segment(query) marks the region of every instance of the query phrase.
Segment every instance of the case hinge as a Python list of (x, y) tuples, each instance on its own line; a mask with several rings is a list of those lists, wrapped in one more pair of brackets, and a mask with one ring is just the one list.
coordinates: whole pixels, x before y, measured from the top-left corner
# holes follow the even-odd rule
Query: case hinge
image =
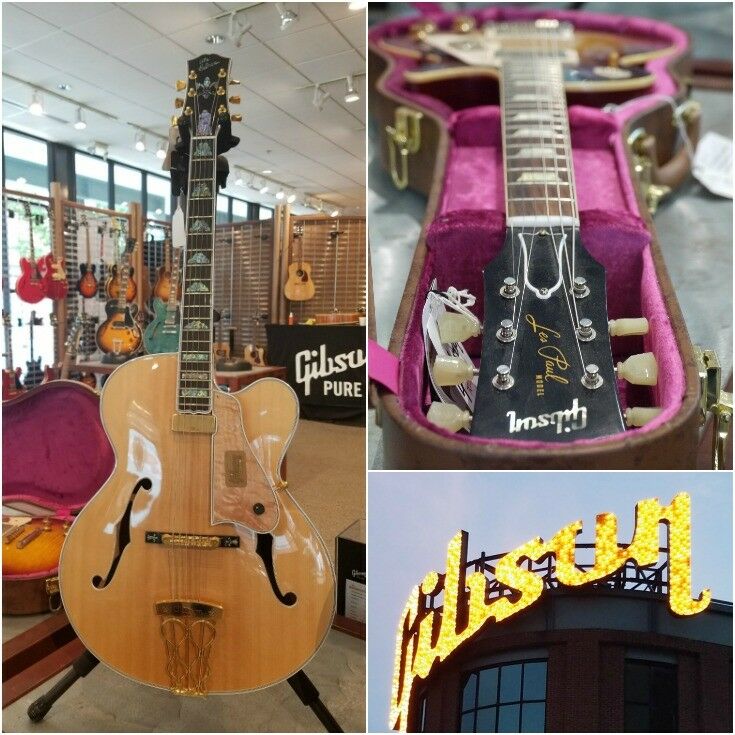
[(419, 151), (421, 144), (421, 136), (420, 123), (423, 113), (404, 106), (398, 106), (395, 111), (395, 126), (386, 125), (390, 171), (393, 182), (397, 189), (402, 190), (408, 186), (408, 156)]
[(627, 141), (632, 151), (634, 171), (644, 195), (646, 205), (650, 214), (654, 215), (661, 200), (671, 192), (671, 188), (665, 185), (653, 183), (652, 176), (653, 162), (649, 153), (651, 147), (655, 148), (654, 137), (649, 134), (642, 128), (637, 128), (629, 136)]
[(732, 423), (733, 407), (733, 394), (721, 389), (721, 369), (717, 355), (713, 350), (705, 349), (695, 346), (694, 351), (699, 373), (700, 385), (700, 422), (703, 426), (707, 419), (708, 414), (712, 414), (713, 422), (712, 457), (712, 469), (720, 469), (724, 468), (726, 447)]

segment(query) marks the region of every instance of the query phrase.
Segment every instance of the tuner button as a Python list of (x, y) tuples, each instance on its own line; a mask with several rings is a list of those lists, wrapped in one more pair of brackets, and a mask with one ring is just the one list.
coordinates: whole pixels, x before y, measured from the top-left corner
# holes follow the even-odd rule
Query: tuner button
[(183, 111), (185, 115), (190, 116), (192, 113), (192, 108), (188, 106), (187, 106)]
[(469, 16), (457, 16), (452, 23), (452, 30), (456, 33), (468, 33), (476, 28), (476, 23), (473, 17)]
[(439, 402), (432, 402), (427, 413), (427, 419), (436, 425), (448, 431), (456, 432), (462, 429), (469, 431), (472, 419), (471, 413), (467, 410), (463, 410), (456, 405)]
[(588, 286), (586, 284), (586, 279), (582, 277), (575, 277), (572, 289), (572, 293), (576, 299), (580, 299), (584, 298), (589, 295), (590, 291)]
[(194, 88), (190, 88), (188, 91), (187, 96), (191, 98), (195, 97), (196, 95)]
[(579, 325), (576, 331), (578, 341), (587, 342), (593, 341), (596, 336), (596, 333), (592, 326), (592, 321), (586, 317), (579, 320)]
[(625, 422), (628, 427), (639, 427), (643, 426), (657, 417), (662, 412), (662, 408), (650, 407), (628, 407), (625, 412)]
[(241, 102), (241, 97), (237, 95), (234, 95), (229, 97), (229, 102), (232, 104), (240, 104)]
[(653, 386), (657, 384), (658, 369), (655, 357), (651, 352), (632, 355), (623, 362), (618, 362), (616, 371), (617, 377), (625, 380), (634, 385), (642, 385)]
[(645, 318), (624, 318), (616, 320), (609, 320), (609, 332), (610, 336), (621, 336), (644, 335), (648, 334), (649, 330), (649, 321)]
[(240, 80), (232, 79), (229, 80), (229, 85), (232, 86), (240, 85)]
[(595, 364), (591, 363), (585, 366), (585, 371), (581, 383), (587, 388), (593, 390), (598, 388), (603, 384), (603, 380), (599, 373), (599, 367)]
[(499, 341), (506, 343), (513, 342), (516, 337), (516, 331), (513, 327), (513, 322), (509, 319), (505, 319), (500, 321), (500, 328), (496, 331), (496, 336)]
[(482, 330), (478, 322), (466, 314), (450, 311), (446, 311), (439, 316), (437, 323), (439, 336), (443, 344), (458, 342), (462, 342), (471, 337), (478, 336)]
[(217, 112), (219, 115), (226, 113), (227, 109), (225, 106), (225, 105), (222, 104), (218, 107)]
[(188, 77), (189, 79), (193, 80), (197, 79), (197, 75), (195, 71), (192, 70), (189, 74)]
[(434, 362), (432, 373), (437, 385), (444, 386), (458, 385), (471, 379), (480, 372), (470, 364), (458, 357), (438, 356)]
[(225, 69), (224, 68), (220, 68), (218, 72), (218, 76), (219, 78), (223, 78), (227, 76), (227, 73)]
[(496, 369), (496, 373), (492, 380), (492, 383), (495, 388), (499, 390), (508, 390), (513, 386), (514, 380), (510, 372), (510, 367), (501, 363)]
[(234, 114), (233, 113), (230, 117), (231, 121), (236, 122), (241, 122), (242, 120), (242, 114), (238, 113)]
[(500, 295), (508, 299), (513, 299), (519, 294), (519, 290), (516, 283), (516, 279), (512, 277), (506, 277), (503, 282), (503, 286), (500, 290)]
[(180, 98), (176, 98), (175, 101), (175, 107), (178, 108), (182, 108), (184, 105), (184, 99)]
[(187, 86), (187, 82), (184, 80), (177, 80), (175, 84), (175, 87), (176, 91), (183, 91)]
[(172, 128), (174, 128), (178, 126), (178, 118), (175, 114), (171, 117), (170, 126)]

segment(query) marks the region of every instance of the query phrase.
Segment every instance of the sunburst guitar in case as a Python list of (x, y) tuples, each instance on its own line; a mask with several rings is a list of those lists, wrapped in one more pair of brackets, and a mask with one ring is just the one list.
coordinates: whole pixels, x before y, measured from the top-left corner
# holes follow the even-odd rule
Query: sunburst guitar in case
[(101, 413), (118, 462), (111, 476), (76, 519), (64, 544), (60, 565), (60, 587), (66, 613), (84, 645), (105, 664), (130, 678), (183, 695), (236, 692), (264, 687), (294, 675), (314, 655), (330, 628), (335, 606), (335, 580), (327, 551), (312, 524), (291, 497), (280, 474), (282, 460), (298, 423), (298, 400), (286, 382), (265, 378), (232, 395), (218, 390), (213, 380), (212, 329), (214, 220), (216, 210), (217, 158), (239, 142), (231, 134), (227, 95), (229, 60), (209, 53), (188, 63), (184, 114), (178, 119), (180, 142), (172, 153), (175, 193), (188, 193), (182, 300), (182, 329), (178, 353), (142, 356), (115, 369), (102, 391)]

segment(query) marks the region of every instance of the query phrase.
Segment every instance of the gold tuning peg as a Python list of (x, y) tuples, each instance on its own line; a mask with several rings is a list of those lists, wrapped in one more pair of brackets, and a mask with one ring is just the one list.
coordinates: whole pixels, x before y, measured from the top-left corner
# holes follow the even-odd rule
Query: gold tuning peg
[(242, 114), (237, 113), (231, 115), (230, 118), (232, 122), (241, 122), (242, 120)]
[(239, 96), (230, 96), (228, 101), (232, 104), (240, 104), (241, 102), (241, 97)]
[(181, 91), (185, 89), (187, 85), (187, 82), (183, 80), (177, 80), (175, 84), (176, 91)]
[(178, 108), (182, 108), (184, 105), (184, 100), (181, 98), (176, 98), (175, 101), (175, 107)]
[(229, 80), (229, 85), (231, 86), (240, 85), (240, 80), (232, 79)]
[(178, 124), (178, 118), (176, 115), (172, 115), (170, 123), (171, 127), (176, 127)]

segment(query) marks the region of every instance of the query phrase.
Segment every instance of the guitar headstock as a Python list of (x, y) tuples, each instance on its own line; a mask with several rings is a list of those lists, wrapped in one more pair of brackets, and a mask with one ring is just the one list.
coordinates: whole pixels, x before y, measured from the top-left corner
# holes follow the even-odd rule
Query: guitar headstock
[(76, 355), (77, 346), (79, 341), (84, 323), (84, 318), (81, 314), (76, 316), (69, 330), (65, 344), (65, 350), (72, 357)]
[(212, 136), (217, 138), (217, 151), (222, 154), (237, 144), (238, 140), (231, 135), (231, 121), (240, 121), (243, 117), (238, 114), (230, 115), (229, 104), (238, 104), (241, 99), (237, 96), (228, 96), (229, 85), (240, 84), (237, 80), (229, 80), (230, 60), (219, 55), (205, 54), (189, 61), (187, 79), (178, 81), (176, 85), (177, 89), (184, 92), (185, 96), (176, 100), (176, 107), (182, 108), (182, 116), (177, 119), (181, 138), (188, 143), (189, 136)]

